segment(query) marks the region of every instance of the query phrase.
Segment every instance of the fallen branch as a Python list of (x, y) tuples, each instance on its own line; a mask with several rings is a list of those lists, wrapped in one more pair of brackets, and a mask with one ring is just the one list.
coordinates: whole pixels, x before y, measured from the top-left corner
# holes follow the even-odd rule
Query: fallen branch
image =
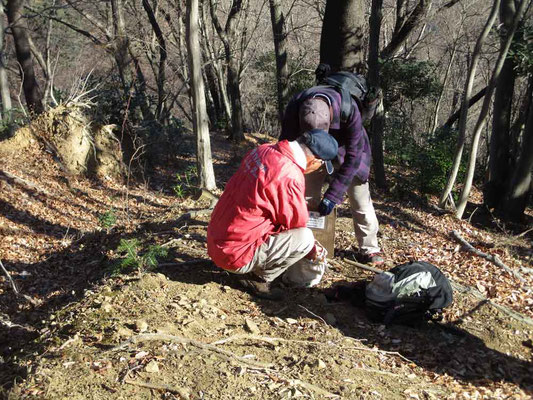
[(148, 382), (136, 381), (128, 379), (124, 379), (124, 383), (132, 385), (160, 391), (169, 392), (173, 394), (179, 395), (183, 399), (189, 399), (190, 397), (188, 391), (182, 388), (177, 387), (164, 384), (159, 384)]
[(299, 386), (311, 391), (313, 391), (321, 395), (322, 396), (329, 398), (340, 398), (340, 396), (336, 394), (331, 393), (313, 384), (297, 379), (281, 378), (283, 379), (288, 383), (294, 386)]
[(272, 364), (251, 360), (248, 358), (239, 356), (231, 352), (221, 349), (220, 349), (213, 345), (207, 344), (183, 337), (164, 334), (141, 334), (132, 337), (126, 341), (111, 349), (110, 351), (118, 351), (124, 349), (129, 345), (143, 342), (156, 341), (166, 341), (189, 345), (193, 346), (202, 350), (219, 354), (228, 360), (233, 359), (252, 367), (264, 369), (265, 368), (271, 368)]
[(11, 285), (12, 288), (14, 292), (17, 297), (21, 297), (25, 299), (33, 305), (39, 305), (39, 302), (30, 297), (30, 296), (20, 293), (17, 288), (15, 283), (7, 270), (4, 266), (1, 260), (0, 261), (0, 266)]
[(347, 259), (348, 258), (343, 258), (342, 261), (346, 262), (346, 263), (357, 267), (365, 270), (373, 272), (377, 274), (378, 274), (384, 271), (377, 268), (351, 260)]
[(175, 267), (187, 265), (193, 265), (206, 263), (210, 263), (212, 261), (209, 259), (202, 259), (200, 260), (195, 260), (187, 261), (176, 263), (160, 263), (159, 262), (158, 267)]
[(528, 325), (533, 326), (533, 319), (523, 315), (509, 308), (494, 302), (486, 297), (480, 292), (477, 289), (465, 286), (452, 281), (450, 281), (453, 289), (463, 294), (471, 294), (477, 299), (490, 305), (509, 316), (515, 319)]
[(503, 269), (515, 277), (523, 283), (527, 282), (518, 271), (512, 269), (506, 265), (500, 260), (498, 256), (494, 255), (490, 255), (479, 250), (474, 247), (463, 238), (457, 231), (453, 230), (451, 233), (451, 236), (461, 243), (466, 250), (492, 262), (497, 266)]

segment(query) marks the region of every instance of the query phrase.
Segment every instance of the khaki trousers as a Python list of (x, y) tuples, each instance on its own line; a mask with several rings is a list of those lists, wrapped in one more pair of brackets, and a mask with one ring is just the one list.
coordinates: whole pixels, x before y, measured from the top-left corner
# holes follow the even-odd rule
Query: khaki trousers
[(312, 231), (308, 228), (298, 228), (270, 236), (267, 241), (260, 246), (256, 251), (251, 261), (247, 264), (239, 269), (230, 272), (241, 274), (252, 273), (263, 279), (267, 282), (271, 282), (286, 271), (287, 269), (307, 255), (313, 248), (315, 241)]

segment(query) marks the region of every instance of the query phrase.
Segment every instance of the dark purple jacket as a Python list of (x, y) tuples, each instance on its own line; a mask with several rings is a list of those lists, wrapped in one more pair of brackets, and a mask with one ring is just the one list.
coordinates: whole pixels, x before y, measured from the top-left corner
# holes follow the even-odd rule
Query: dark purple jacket
[(354, 177), (359, 178), (362, 182), (366, 182), (369, 176), (371, 160), (371, 150), (369, 140), (366, 132), (362, 125), (361, 115), (356, 102), (352, 99), (354, 111), (346, 123), (340, 123), (340, 115), (341, 95), (334, 88), (322, 86), (316, 86), (301, 92), (292, 98), (286, 108), (283, 119), (280, 140), (294, 140), (302, 134), (299, 124), (299, 115), (298, 110), (301, 103), (308, 98), (320, 93), (327, 96), (331, 101), (333, 112), (333, 118), (328, 132), (338, 141), (339, 147), (338, 160), (341, 167), (334, 173), (332, 181), (324, 196), (337, 204), (341, 203), (348, 188)]

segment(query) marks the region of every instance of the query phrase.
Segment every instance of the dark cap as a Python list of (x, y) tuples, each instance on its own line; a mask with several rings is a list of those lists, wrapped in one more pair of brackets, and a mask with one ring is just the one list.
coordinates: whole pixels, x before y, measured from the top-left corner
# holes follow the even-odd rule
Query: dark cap
[(312, 129), (322, 129), (327, 131), (329, 129), (331, 118), (330, 108), (327, 102), (328, 99), (320, 96), (307, 99), (299, 106), (299, 118), (301, 133)]
[(333, 167), (331, 161), (337, 156), (338, 150), (338, 143), (327, 131), (320, 129), (313, 129), (306, 132), (302, 135), (301, 143), (308, 147), (309, 149), (316, 157), (325, 161), (326, 169), (329, 174), (333, 174)]

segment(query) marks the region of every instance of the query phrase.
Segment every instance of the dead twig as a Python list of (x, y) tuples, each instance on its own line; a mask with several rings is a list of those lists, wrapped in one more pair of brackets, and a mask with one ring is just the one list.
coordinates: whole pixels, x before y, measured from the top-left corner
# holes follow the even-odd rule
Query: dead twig
[(169, 392), (175, 394), (179, 396), (183, 399), (189, 399), (190, 396), (187, 390), (182, 388), (177, 387), (164, 384), (159, 384), (148, 382), (136, 381), (128, 379), (124, 379), (124, 383), (132, 385), (160, 391)]
[(479, 250), (474, 247), (463, 238), (457, 231), (453, 230), (451, 233), (451, 236), (462, 244), (466, 251), (470, 252), (490, 261), (499, 267), (503, 269), (523, 283), (527, 282), (518, 271), (512, 269), (506, 265), (500, 260), (498, 256), (494, 255), (490, 255)]
[(30, 297), (30, 296), (20, 293), (15, 283), (7, 270), (4, 266), (1, 260), (0, 261), (0, 266), (5, 275), (10, 283), (13, 290), (13, 291), (17, 297), (21, 297), (25, 299), (33, 305), (39, 305), (39, 302)]
[(212, 261), (209, 259), (203, 259), (201, 260), (194, 260), (181, 262), (175, 263), (160, 263), (159, 262), (158, 267), (175, 267), (187, 265), (193, 265), (206, 263), (210, 263)]
[(303, 309), (311, 315), (319, 319), (323, 324), (327, 325), (326, 321), (323, 318), (309, 310), (305, 307), (301, 305), (298, 305), (299, 307)]
[(228, 360), (235, 360), (250, 367), (259, 368), (271, 368), (272, 364), (260, 362), (261, 361), (254, 361), (248, 358), (239, 356), (231, 352), (221, 349), (220, 349), (213, 345), (207, 344), (183, 337), (164, 334), (141, 334), (132, 337), (126, 341), (111, 349), (110, 351), (118, 351), (124, 349), (129, 345), (143, 342), (154, 341), (168, 341), (187, 345), (187, 344), (208, 352), (212, 352), (217, 354)]

